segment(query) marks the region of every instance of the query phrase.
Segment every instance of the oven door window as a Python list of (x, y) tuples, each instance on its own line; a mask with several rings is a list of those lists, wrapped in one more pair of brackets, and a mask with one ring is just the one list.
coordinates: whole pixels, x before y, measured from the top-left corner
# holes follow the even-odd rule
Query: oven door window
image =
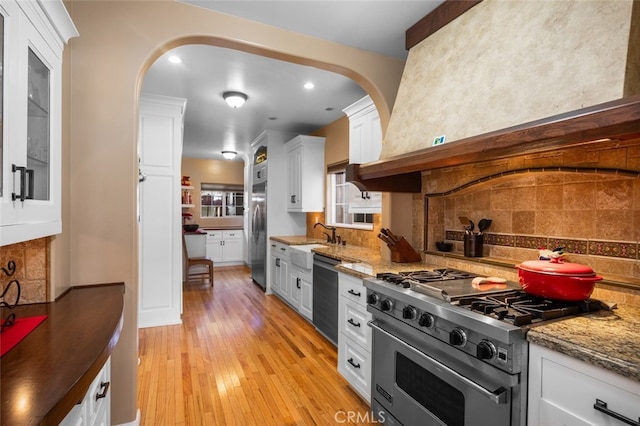
[(463, 393), (420, 366), (402, 354), (396, 351), (396, 385), (448, 426), (464, 426), (464, 411), (459, 408), (465, 406), (465, 399)]

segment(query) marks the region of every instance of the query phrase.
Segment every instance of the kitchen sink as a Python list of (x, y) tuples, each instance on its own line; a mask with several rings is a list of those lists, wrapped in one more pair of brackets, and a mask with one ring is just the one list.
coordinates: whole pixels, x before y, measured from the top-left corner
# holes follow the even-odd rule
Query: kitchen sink
[(290, 256), (291, 264), (307, 270), (311, 270), (313, 263), (313, 256), (312, 249), (326, 247), (326, 246), (319, 244), (307, 244), (305, 245), (294, 245), (290, 246)]

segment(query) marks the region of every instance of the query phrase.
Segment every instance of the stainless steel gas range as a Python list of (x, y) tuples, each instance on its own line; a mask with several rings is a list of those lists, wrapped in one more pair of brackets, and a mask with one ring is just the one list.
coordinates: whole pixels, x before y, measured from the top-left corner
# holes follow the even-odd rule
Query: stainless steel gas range
[(600, 302), (594, 300), (578, 303), (559, 303), (530, 296), (523, 292), (516, 282), (491, 282), (480, 284), (474, 275), (458, 270), (440, 269), (438, 270), (380, 274), (375, 278), (366, 279), (368, 311), (372, 313), (373, 344), (372, 355), (372, 412), (387, 425), (431, 425), (468, 426), (492, 424), (522, 426), (526, 425), (528, 346), (525, 336), (529, 327), (554, 319), (601, 308)]

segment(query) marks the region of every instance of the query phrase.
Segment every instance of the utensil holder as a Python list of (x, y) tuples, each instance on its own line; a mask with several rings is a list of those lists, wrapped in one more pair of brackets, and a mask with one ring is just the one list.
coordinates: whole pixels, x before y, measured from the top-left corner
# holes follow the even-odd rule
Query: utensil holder
[(464, 234), (464, 257), (483, 257), (483, 234)]

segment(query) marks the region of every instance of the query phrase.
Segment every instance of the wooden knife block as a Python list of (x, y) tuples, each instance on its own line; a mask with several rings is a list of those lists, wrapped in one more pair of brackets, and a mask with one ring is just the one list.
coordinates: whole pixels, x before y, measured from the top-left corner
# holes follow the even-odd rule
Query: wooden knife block
[(392, 262), (400, 263), (419, 262), (423, 261), (420, 254), (416, 252), (414, 248), (408, 243), (404, 237), (400, 237), (400, 240), (394, 245), (387, 245), (391, 251), (391, 258)]

